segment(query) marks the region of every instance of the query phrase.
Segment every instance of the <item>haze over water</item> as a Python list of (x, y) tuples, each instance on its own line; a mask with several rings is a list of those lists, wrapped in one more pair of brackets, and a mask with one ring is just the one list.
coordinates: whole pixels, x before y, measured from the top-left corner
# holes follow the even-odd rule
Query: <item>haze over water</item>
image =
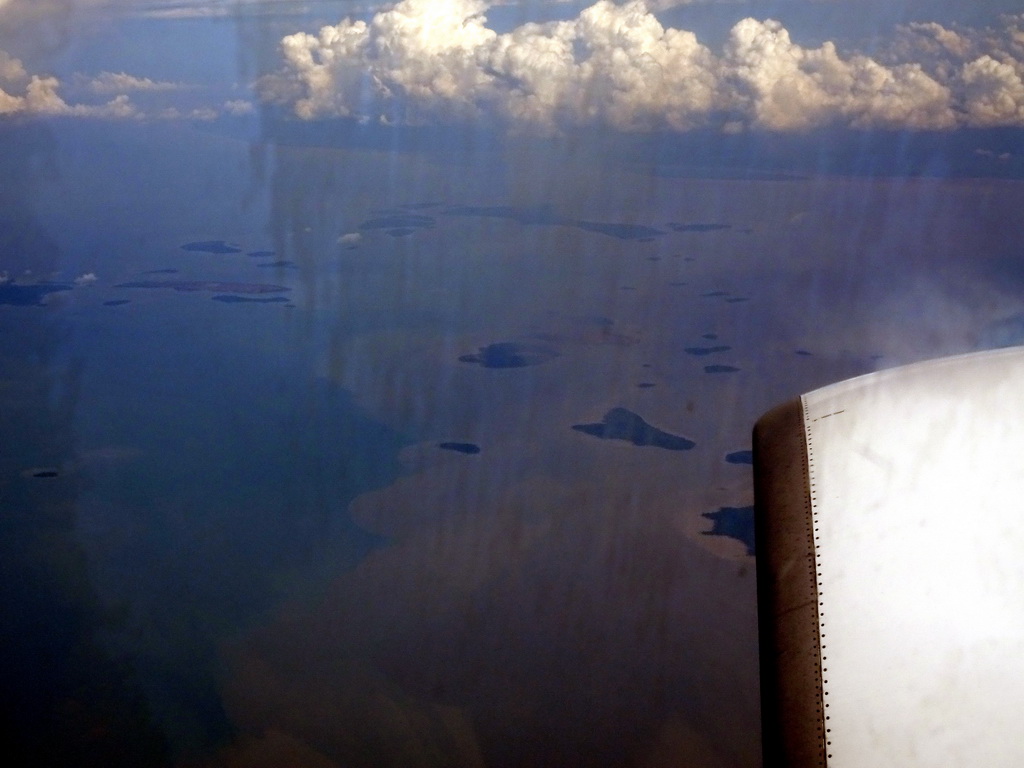
[(37, 4), (7, 0), (0, 12), (0, 342), (0, 521), (4, 722), (26, 764), (234, 766), (759, 766), (760, 756), (750, 426), (776, 403), (839, 379), (919, 359), (1019, 343), (1024, 337), (1021, 258), (1022, 19), (1006, 4), (875, 3), (511, 4), (405, 2), (397, 7), (340, 3)]

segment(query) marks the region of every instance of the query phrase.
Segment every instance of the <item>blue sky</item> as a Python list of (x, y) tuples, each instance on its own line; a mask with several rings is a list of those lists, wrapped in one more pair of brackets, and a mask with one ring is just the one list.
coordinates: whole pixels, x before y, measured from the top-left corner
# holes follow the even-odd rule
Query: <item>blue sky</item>
[(820, 129), (948, 131), (964, 128), (1018, 128), (1024, 125), (1024, 16), (1007, 0), (980, 2), (800, 0), (710, 2), (634, 1), (490, 3), (485, 0), (406, 0), (396, 5), (370, 2), (78, 0), (1, 0), (0, 17), (0, 114), (112, 119), (214, 119), (248, 113), (270, 103), (303, 120), (342, 118), (388, 124), (488, 123), (511, 134), (556, 135), (587, 127), (622, 133), (710, 131), (733, 134), (755, 131), (790, 133)]

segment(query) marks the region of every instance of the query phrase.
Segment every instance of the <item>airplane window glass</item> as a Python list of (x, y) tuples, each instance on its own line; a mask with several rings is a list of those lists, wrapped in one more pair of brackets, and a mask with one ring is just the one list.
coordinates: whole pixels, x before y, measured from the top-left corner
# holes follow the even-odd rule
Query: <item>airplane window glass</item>
[(1023, 344), (1024, 17), (1016, 0), (116, 0), (0, 0), (0, 656), (10, 748), (26, 765), (191, 766), (757, 766), (761, 764), (751, 426), (770, 406), (843, 378), (936, 356)]

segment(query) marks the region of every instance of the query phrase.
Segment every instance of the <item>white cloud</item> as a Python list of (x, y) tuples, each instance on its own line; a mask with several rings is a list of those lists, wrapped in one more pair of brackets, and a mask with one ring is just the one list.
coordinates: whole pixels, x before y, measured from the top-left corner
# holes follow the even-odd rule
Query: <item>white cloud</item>
[[(84, 117), (114, 119), (143, 119), (149, 117), (174, 120), (184, 119), (208, 121), (218, 118), (222, 111), (211, 107), (200, 107), (185, 111), (171, 107), (147, 114), (138, 109), (125, 91), (166, 91), (185, 87), (178, 84), (151, 80), (122, 73), (105, 72), (85, 83), (95, 93), (118, 94), (103, 104), (69, 104), (60, 94), (61, 82), (54, 76), (28, 74), (20, 61), (0, 49), (0, 116), (17, 114), (47, 117)], [(253, 104), (242, 99), (224, 103), (223, 110), (231, 114), (245, 114), (253, 109)]]
[(355, 232), (351, 232), (341, 235), (336, 242), (341, 245), (347, 245), (352, 246), (358, 244), (362, 239), (361, 233)]
[(127, 96), (122, 94), (102, 105), (68, 104), (59, 94), (60, 84), (57, 78), (51, 76), (29, 75), (19, 61), (0, 49), (0, 86), (0, 115), (23, 114), (49, 116), (72, 116), (122, 118), (134, 118), (140, 115)]
[(602, 120), (626, 130), (666, 125), (683, 129), (702, 119), (714, 105), (714, 59), (689, 31), (665, 30), (640, 1), (619, 6), (604, 0), (583, 11), (576, 20), (524, 25), (501, 36), (487, 27), (483, 13), (489, 5), (481, 0), (406, 0), (374, 16), (370, 22), (348, 20), (321, 29), (318, 35), (299, 33), (285, 37), (280, 44), (286, 67), (282, 73), (261, 80), (263, 98), (291, 103), (298, 117), (311, 118), (325, 115), (366, 116), (373, 110), (401, 109), (400, 118), (414, 122), (427, 117), (475, 117), (485, 109), (512, 123), (543, 129)]
[(886, 67), (868, 57), (857, 55), (842, 59), (833, 43), (827, 42), (817, 49), (807, 49), (792, 43), (788, 31), (776, 21), (761, 22), (748, 18), (734, 26), (727, 44), (724, 70), (737, 84), (737, 95), (734, 101), (756, 126), (776, 130), (803, 130), (838, 121), (855, 128), (887, 127), (948, 128), (955, 123), (949, 90), (929, 76), (916, 63)]
[[(290, 12), (298, 15), (310, 12), (308, 0), (180, 0), (176, 3), (165, 0), (77, 0), (101, 5), (107, 10), (114, 10), (127, 14), (165, 20), (212, 18), (235, 18), (243, 16), (265, 15), (278, 16)], [(363, 13), (372, 12), (387, 4), (386, 0), (345, 0), (345, 7), (351, 13)]]
[(151, 18), (171, 20), (178, 19), (209, 18), (223, 18), (231, 16), (233, 9), (225, 6), (213, 6), (205, 5), (181, 5), (169, 7), (160, 7), (139, 11), (140, 15)]
[(14, 94), (0, 89), (0, 115), (9, 114), (23, 114), (43, 116), (69, 116), (119, 118), (134, 118), (140, 115), (127, 96), (122, 94), (102, 105), (67, 104), (58, 92), (60, 85), (56, 77), (32, 75), (22, 95)]
[(28, 75), (21, 61), (10, 56), (7, 52), (0, 50), (0, 81), (8, 83), (15, 83), (23, 81), (27, 79)]
[(335, 116), (390, 122), (452, 121), (494, 116), (514, 130), (558, 132), (593, 123), (628, 131), (709, 127), (732, 132), (753, 128), (777, 131), (807, 130), (817, 127), (947, 129), (962, 125), (1024, 125), (1021, 60), (1024, 56), (1024, 16), (1007, 18), (1002, 30), (963, 30), (918, 22), (897, 28), (894, 42), (877, 57), (841, 52), (832, 41), (811, 49), (798, 44), (780, 22), (747, 18), (735, 24), (722, 51), (712, 52), (691, 31), (663, 27), (651, 11), (684, 3), (670, 0), (612, 2), (599, 0), (573, 19), (542, 24), (528, 23), (501, 35), (486, 25), (486, 0), (404, 0), (365, 21), (346, 19), (315, 34), (297, 32), (280, 41), (284, 68), (258, 83), (262, 99), (289, 105), (301, 119)]
[(196, 108), (185, 111), (181, 110), (176, 107), (167, 107), (155, 113), (153, 116), (162, 120), (195, 120), (208, 122), (216, 119), (220, 114), (216, 109), (205, 107)]
[(1024, 84), (1021, 64), (997, 60), (986, 54), (964, 65), (961, 75), (965, 94), (965, 107), (970, 125), (983, 127), (1000, 126), (1024, 126)]
[(199, 107), (193, 109), (188, 112), (188, 118), (193, 120), (210, 121), (217, 119), (220, 115), (219, 111), (211, 107)]
[(224, 111), (235, 116), (242, 116), (254, 113), (255, 109), (253, 103), (247, 100), (239, 99), (226, 101), (223, 106)]
[(81, 275), (73, 280), (74, 284), (80, 286), (86, 286), (95, 283), (98, 279), (95, 273), (89, 272)]
[(133, 76), (125, 73), (102, 72), (88, 83), (88, 87), (92, 92), (102, 94), (119, 94), (134, 91), (166, 91), (184, 88), (182, 84), (163, 81), (155, 81), (149, 78)]

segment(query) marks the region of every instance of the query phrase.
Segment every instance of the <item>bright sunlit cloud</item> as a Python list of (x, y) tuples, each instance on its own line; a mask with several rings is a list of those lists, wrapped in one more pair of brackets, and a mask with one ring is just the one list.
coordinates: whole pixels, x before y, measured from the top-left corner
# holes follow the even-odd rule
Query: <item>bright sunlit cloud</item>
[[(299, 118), (346, 117), (413, 123), (498, 117), (512, 129), (553, 133), (579, 126), (599, 124), (623, 131), (682, 130), (707, 127), (733, 132), (746, 130), (803, 131), (833, 124), (855, 129), (900, 128), (934, 130), (968, 126), (1024, 126), (1024, 40), (1021, 17), (1008, 17), (1002, 30), (948, 29), (938, 24), (912, 24), (892, 31), (892, 40), (874, 56), (841, 51), (833, 41), (811, 48), (794, 41), (780, 21), (745, 18), (734, 25), (722, 50), (712, 51), (689, 30), (664, 27), (642, 0), (617, 4), (600, 0), (571, 20), (525, 24), (503, 35), (488, 27), (486, 0), (404, 0), (366, 21), (348, 18), (315, 34), (296, 32), (280, 41), (284, 67), (258, 84), (263, 100), (289, 106)], [(658, 9), (680, 3), (656, 2)]]

